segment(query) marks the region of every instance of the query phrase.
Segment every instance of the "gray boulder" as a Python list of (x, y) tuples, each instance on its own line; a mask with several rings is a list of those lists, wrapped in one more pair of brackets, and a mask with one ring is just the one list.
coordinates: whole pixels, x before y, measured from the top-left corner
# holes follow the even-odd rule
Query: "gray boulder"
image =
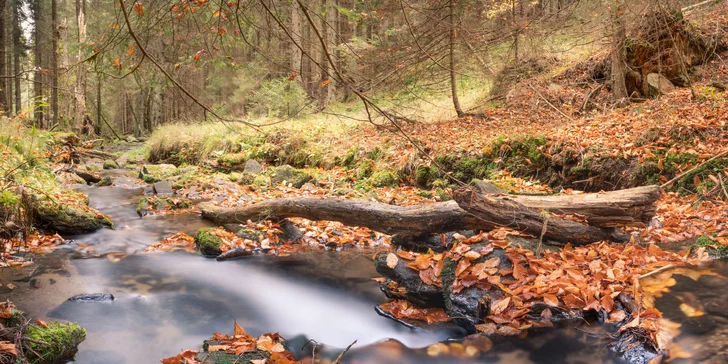
[(172, 188), (172, 184), (169, 181), (165, 180), (166, 181), (162, 181), (154, 183), (153, 188), (154, 186), (154, 191), (157, 196), (168, 197), (168, 196), (172, 196), (174, 192)]
[(653, 73), (648, 74), (646, 79), (647, 91), (647, 95), (650, 97), (654, 97), (672, 92), (676, 87), (671, 81), (661, 74)]
[(263, 172), (264, 168), (260, 163), (253, 159), (249, 159), (245, 164), (244, 171), (246, 173), (251, 173), (249, 174), (257, 175)]

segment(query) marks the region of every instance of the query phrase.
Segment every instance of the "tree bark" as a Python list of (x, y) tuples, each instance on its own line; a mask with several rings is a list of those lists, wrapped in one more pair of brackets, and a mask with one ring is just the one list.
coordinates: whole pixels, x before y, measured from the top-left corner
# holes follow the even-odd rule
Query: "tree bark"
[(43, 50), (42, 33), (41, 29), (43, 25), (44, 17), (42, 3), (41, 1), (36, 1), (31, 3), (31, 7), (34, 20), (34, 27), (33, 31), (34, 43), (34, 62), (35, 70), (33, 78), (34, 82), (34, 100), (33, 105), (36, 125), (41, 128), (47, 128), (44, 121), (43, 96), (43, 89), (44, 79), (42, 70), (43, 68)]
[(79, 46), (77, 54), (77, 65), (75, 99), (75, 116), (76, 122), (81, 132), (85, 134), (91, 134), (93, 131), (93, 125), (85, 125), (86, 105), (86, 80), (87, 74), (85, 64), (83, 62), (83, 46), (86, 41), (86, 0), (76, 0), (75, 2), (78, 32), (78, 40)]
[(455, 0), (450, 0), (449, 3), (450, 41), (449, 48), (450, 74), (451, 90), (454, 107), (458, 117), (463, 117), (465, 114), (462, 109), (459, 100), (457, 92), (456, 66), (455, 53), (455, 47), (457, 31), (455, 25), (455, 14), (454, 10), (455, 4)]
[(58, 89), (58, 74), (59, 70), (58, 63), (58, 43), (59, 39), (58, 18), (58, 8), (57, 4), (58, 0), (51, 0), (51, 27), (52, 35), (51, 58), (51, 109), (53, 125), (58, 125), (59, 121)]
[(299, 46), (303, 46), (303, 40), (301, 17), (299, 10), (299, 6), (296, 1), (292, 1), (291, 10), (291, 31), (294, 43), (291, 47), (292, 51), (291, 62), (291, 69), (296, 72), (302, 77), (302, 53)]
[[(6, 0), (0, 0), (0, 73), (7, 76), (6, 69), (6, 51), (5, 28), (5, 16)], [(0, 79), (0, 110), (7, 112), (9, 112), (8, 104), (7, 100), (6, 85), (9, 79)]]
[(21, 55), (24, 51), (25, 45), (21, 43), (22, 39), (21, 37), (22, 33), (21, 24), (22, 20), (20, 14), (20, 5), (16, 0), (13, 4), (13, 74), (15, 75), (14, 82), (15, 110), (15, 114), (19, 113), (22, 109), (21, 82), (21, 77), (17, 75), (21, 74)]
[(625, 51), (626, 31), (625, 18), (624, 20), (625, 9), (623, 0), (614, 0), (612, 11), (612, 41), (611, 70), (613, 99), (615, 102), (622, 103), (629, 98), (626, 86), (626, 67), (624, 51)]
[[(338, 221), (348, 225), (365, 227), (388, 234), (416, 235), (475, 229), (489, 230), (502, 225), (540, 236), (545, 223), (546, 229), (545, 238), (564, 243), (583, 244), (604, 240), (624, 241), (627, 237), (611, 227), (642, 224), (654, 216), (654, 203), (661, 193), (658, 185), (612, 192), (567, 196), (521, 196), (481, 195), (468, 190), (459, 190), (454, 193), (455, 201), (444, 202), (414, 206), (395, 206), (373, 202), (336, 199), (294, 198), (268, 200), (244, 207), (234, 208), (222, 208), (209, 203), (199, 205), (203, 216), (220, 224), (299, 217), (315, 220)], [(593, 226), (553, 216), (538, 209), (552, 212), (585, 215)]]

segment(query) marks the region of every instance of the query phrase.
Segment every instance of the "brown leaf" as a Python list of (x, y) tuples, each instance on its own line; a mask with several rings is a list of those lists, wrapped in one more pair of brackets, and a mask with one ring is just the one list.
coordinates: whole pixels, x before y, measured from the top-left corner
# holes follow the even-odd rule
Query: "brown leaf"
[(497, 315), (503, 312), (509, 305), (511, 300), (511, 296), (508, 296), (493, 303), (490, 308), (491, 312), (491, 314)]
[(544, 295), (544, 303), (552, 307), (557, 307), (559, 306), (559, 302), (558, 298), (554, 295), (553, 295), (547, 294), (549, 295)]
[(16, 357), (17, 357), (17, 348), (15, 344), (9, 341), (0, 341), (0, 352), (8, 353)]
[(236, 321), (234, 321), (234, 336), (236, 337), (247, 336), (247, 332), (240, 326), (238, 325)]
[(39, 319), (35, 319), (34, 322), (35, 324), (44, 328), (49, 328), (49, 325), (44, 321)]

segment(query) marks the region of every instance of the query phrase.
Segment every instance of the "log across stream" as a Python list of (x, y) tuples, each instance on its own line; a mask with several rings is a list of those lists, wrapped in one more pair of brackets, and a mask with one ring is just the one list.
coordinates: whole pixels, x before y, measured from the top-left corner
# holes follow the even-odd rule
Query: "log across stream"
[[(614, 227), (621, 226), (644, 226), (655, 214), (655, 202), (661, 193), (658, 185), (632, 189), (592, 194), (557, 196), (484, 195), (468, 189), (457, 190), (453, 193), (454, 201), (412, 206), (395, 206), (376, 202), (338, 199), (296, 198), (287, 198), (262, 201), (245, 207), (229, 208), (219, 207), (211, 203), (199, 205), (203, 216), (219, 224), (298, 217), (314, 220), (338, 221), (348, 225), (365, 227), (388, 234), (419, 235), (465, 230), (489, 230), (501, 226), (508, 227), (561, 243), (586, 244), (602, 240), (625, 241), (628, 237)], [(552, 213), (584, 216), (588, 224), (551, 215)]]

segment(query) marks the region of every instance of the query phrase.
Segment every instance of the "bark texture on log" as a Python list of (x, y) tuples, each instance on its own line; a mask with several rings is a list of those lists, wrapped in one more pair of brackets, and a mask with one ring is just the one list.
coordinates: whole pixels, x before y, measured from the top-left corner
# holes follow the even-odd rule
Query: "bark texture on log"
[(570, 243), (580, 245), (604, 240), (625, 241), (628, 237), (623, 233), (613, 228), (607, 228), (585, 225), (575, 221), (554, 217), (548, 214), (537, 211), (511, 199), (479, 194), (469, 189), (460, 189), (453, 192), (453, 197), (462, 209), (485, 221), (494, 223), (495, 225), (507, 227), (537, 236), (543, 235), (544, 239), (565, 243)]
[(233, 223), (243, 223), (249, 220), (257, 221), (271, 219), (280, 219), (292, 217), (300, 217), (312, 220), (324, 220), (341, 222), (347, 225), (365, 227), (388, 234), (407, 233), (436, 233), (477, 228), (482, 229), (492, 228), (494, 225), (485, 224), (475, 217), (465, 212), (453, 201), (413, 206), (397, 206), (373, 202), (336, 199), (302, 198), (285, 198), (264, 201), (240, 208), (224, 208), (208, 203), (198, 205), (202, 212), (202, 216), (220, 224)]
[[(488, 230), (501, 226), (510, 227), (540, 237), (542, 230), (546, 226), (544, 238), (564, 243), (585, 244), (602, 240), (625, 241), (627, 236), (611, 227), (644, 224), (655, 214), (654, 203), (661, 193), (658, 186), (595, 194), (564, 196), (522, 196), (482, 195), (470, 190), (458, 190), (454, 192), (455, 201), (442, 202), (415, 206), (396, 206), (373, 202), (336, 199), (302, 198), (288, 198), (263, 201), (249, 206), (236, 208), (226, 208), (207, 203), (199, 205), (203, 216), (220, 224), (299, 217), (315, 220), (337, 221), (352, 226), (360, 226), (389, 234), (421, 235), (473, 229)], [(538, 211), (541, 209), (551, 212), (585, 215), (592, 227), (574, 221), (558, 218)]]
[(600, 193), (594, 193), (574, 195), (548, 196), (513, 195), (508, 197), (527, 207), (535, 209), (543, 209), (553, 213), (578, 214), (586, 217), (589, 225), (607, 227), (635, 226), (642, 227), (649, 222), (656, 212), (655, 202), (661, 194), (661, 187), (654, 185)]

